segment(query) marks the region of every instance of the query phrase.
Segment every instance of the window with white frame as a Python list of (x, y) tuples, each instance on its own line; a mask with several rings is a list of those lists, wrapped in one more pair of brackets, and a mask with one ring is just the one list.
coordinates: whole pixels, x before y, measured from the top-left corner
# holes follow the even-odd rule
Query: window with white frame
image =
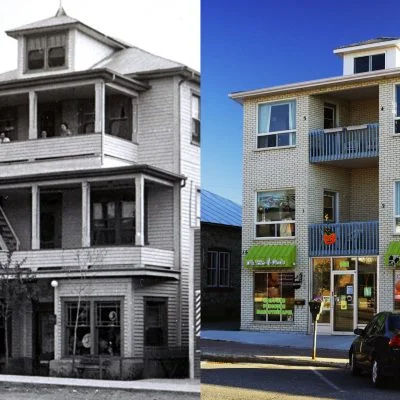
[(394, 213), (395, 225), (395, 232), (396, 234), (400, 234), (400, 181), (399, 181), (395, 183), (395, 209)]
[(230, 263), (230, 253), (226, 251), (210, 250), (212, 251), (208, 251), (207, 277), (207, 285), (210, 287), (229, 287)]
[(283, 101), (279, 102), (258, 104), (258, 123), (257, 144), (257, 148), (270, 148), (286, 146), (291, 146), (296, 144), (296, 101)]
[(192, 94), (192, 103), (191, 107), (192, 117), (192, 142), (198, 144), (200, 143), (200, 96)]
[(377, 54), (358, 57), (354, 57), (354, 73), (360, 73), (372, 71), (385, 69), (385, 53), (380, 53), (382, 54)]
[(295, 194), (294, 190), (290, 189), (288, 190), (257, 192), (256, 238), (267, 237), (288, 237), (295, 236)]
[(395, 125), (395, 133), (400, 133), (400, 85), (396, 85), (395, 89), (396, 97), (396, 106)]

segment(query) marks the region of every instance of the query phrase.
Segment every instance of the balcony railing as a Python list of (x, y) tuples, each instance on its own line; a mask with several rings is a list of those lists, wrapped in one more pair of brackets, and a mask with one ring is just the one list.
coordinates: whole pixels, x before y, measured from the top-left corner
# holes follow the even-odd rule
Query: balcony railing
[(332, 161), (372, 157), (377, 157), (379, 153), (379, 124), (370, 124), (361, 126), (342, 128), (338, 128), (334, 132), (332, 129), (328, 130), (314, 130), (310, 132), (310, 162)]
[[(379, 233), (379, 229), (378, 221), (370, 221), (366, 222), (358, 222), (327, 224), (313, 224), (309, 226), (309, 254), (311, 257), (324, 256), (340, 256), (373, 255), (379, 254), (379, 242), (378, 237)], [(336, 241), (331, 244), (325, 244), (323, 239), (325, 228), (329, 228), (336, 236)]]

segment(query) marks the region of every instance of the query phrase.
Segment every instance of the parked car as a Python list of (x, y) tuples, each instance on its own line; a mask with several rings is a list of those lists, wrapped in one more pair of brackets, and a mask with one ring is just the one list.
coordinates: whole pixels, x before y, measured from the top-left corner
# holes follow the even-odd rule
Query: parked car
[(375, 387), (383, 387), (387, 377), (393, 377), (400, 373), (400, 313), (384, 311), (377, 314), (364, 329), (357, 328), (353, 331), (358, 336), (353, 342), (349, 351), (349, 362), (352, 375), (358, 375), (364, 372), (369, 372), (371, 375), (372, 382)]

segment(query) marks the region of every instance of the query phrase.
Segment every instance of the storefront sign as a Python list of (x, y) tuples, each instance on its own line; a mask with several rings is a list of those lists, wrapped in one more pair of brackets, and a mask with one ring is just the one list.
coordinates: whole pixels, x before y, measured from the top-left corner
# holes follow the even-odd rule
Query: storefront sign
[(284, 259), (276, 259), (266, 258), (265, 260), (263, 259), (247, 260), (246, 262), (246, 266), (276, 266), (285, 265), (286, 263)]

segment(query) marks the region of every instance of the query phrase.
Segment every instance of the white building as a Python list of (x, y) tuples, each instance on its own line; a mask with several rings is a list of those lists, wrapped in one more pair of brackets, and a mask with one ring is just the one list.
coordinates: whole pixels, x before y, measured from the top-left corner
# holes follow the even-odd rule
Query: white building
[[(189, 304), (192, 288), (194, 232), (199, 227), (197, 214), (200, 182), (200, 74), (181, 64), (160, 57), (112, 38), (69, 16), (60, 8), (55, 16), (5, 32), (18, 43), (18, 70), (0, 74), (0, 132), (5, 132), (10, 142), (0, 144), (0, 247), (4, 256), (7, 250), (14, 250), (14, 260), (26, 259), (24, 266), (35, 273), (40, 289), (40, 299), (31, 309), (13, 310), (10, 334), (12, 341), (10, 357), (16, 362), (22, 359), (37, 372), (40, 365), (50, 360), (50, 373), (70, 374), (74, 325), (80, 298), (76, 356), (108, 356), (109, 374), (128, 376), (129, 364), (144, 362), (147, 349), (170, 348), (172, 352), (188, 354), (189, 336)], [(160, 372), (156, 361), (147, 359), (149, 366), (145, 371), (148, 376)], [(70, 131), (60, 131), (61, 123), (66, 123)], [(121, 357), (123, 361), (122, 372), (117, 369)]]
[(351, 334), (354, 328), (365, 325), (377, 311), (400, 309), (400, 294), (394, 287), (400, 287), (397, 258), (400, 253), (400, 52), (400, 38), (379, 38), (341, 47), (333, 52), (343, 58), (343, 76), (235, 93), (230, 96), (243, 105), (244, 124), (243, 169), (243, 252), (241, 329), (309, 332), (311, 323), (308, 301), (316, 296), (325, 300), (318, 331), (329, 334)]

